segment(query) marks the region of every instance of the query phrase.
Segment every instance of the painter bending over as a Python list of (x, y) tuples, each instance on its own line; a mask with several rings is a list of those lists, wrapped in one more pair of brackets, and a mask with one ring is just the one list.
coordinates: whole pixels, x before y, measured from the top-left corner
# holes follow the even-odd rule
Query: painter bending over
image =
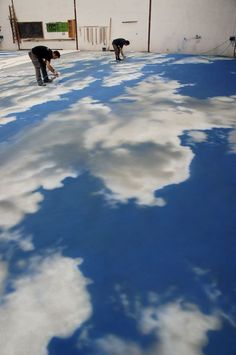
[(127, 40), (122, 38), (116, 38), (118, 39), (114, 39), (112, 43), (115, 53), (116, 60), (119, 61), (121, 60), (120, 55), (121, 54), (124, 59), (125, 57), (123, 53), (123, 45), (127, 46), (131, 43)]
[[(54, 69), (50, 63), (51, 59), (55, 59), (60, 58), (60, 52), (56, 50), (54, 51), (53, 51), (49, 48), (45, 46), (36, 46), (29, 52), (29, 56), (35, 68), (36, 79), (39, 86), (44, 86), (52, 81), (53, 80), (48, 77), (47, 69), (52, 72), (55, 77), (60, 75), (59, 74), (55, 69)], [(42, 72), (42, 77), (41, 75)]]

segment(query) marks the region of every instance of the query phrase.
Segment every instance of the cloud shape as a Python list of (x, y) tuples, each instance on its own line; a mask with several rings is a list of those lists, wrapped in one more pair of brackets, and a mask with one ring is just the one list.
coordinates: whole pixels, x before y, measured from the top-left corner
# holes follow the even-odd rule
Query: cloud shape
[(19, 230), (11, 231), (7, 230), (3, 230), (5, 231), (0, 232), (0, 238), (1, 242), (10, 243), (14, 242), (15, 243), (25, 252), (34, 250), (34, 246), (32, 242), (32, 236), (30, 235), (25, 235)]
[(207, 343), (207, 332), (210, 330), (218, 330), (220, 327), (220, 321), (217, 315), (204, 315), (194, 304), (182, 304), (178, 300), (178, 302), (168, 304), (156, 309), (151, 307), (151, 308), (144, 309), (140, 323), (140, 327), (143, 333), (146, 334), (153, 332), (159, 337), (159, 343), (157, 344), (156, 353), (162, 355), (169, 355), (175, 348), (175, 355), (198, 355), (202, 354), (202, 349)]
[(124, 82), (137, 79), (142, 77), (143, 75), (142, 71), (141, 70), (144, 66), (144, 62), (139, 63), (125, 62), (127, 61), (120, 63), (116, 63), (116, 65), (113, 70), (112, 76), (105, 77), (105, 78), (102, 85), (110, 87), (114, 86), (119, 85)]
[(204, 315), (194, 304), (187, 304), (180, 301), (176, 301), (168, 304), (162, 305), (158, 307), (148, 307), (141, 309), (137, 321), (140, 332), (144, 335), (152, 334), (156, 339), (150, 346), (144, 349), (134, 341), (128, 341), (111, 334), (97, 340), (96, 345), (98, 353), (118, 355), (128, 354), (137, 355), (171, 355), (173, 352), (177, 355), (203, 355), (202, 349), (208, 343), (207, 332), (210, 330), (218, 330), (222, 324), (218, 315)]
[(235, 129), (231, 131), (229, 135), (229, 136), (230, 152), (232, 153), (236, 153), (236, 131)]
[(191, 138), (191, 139), (190, 143), (192, 141), (193, 143), (197, 143), (206, 142), (208, 138), (208, 137), (207, 133), (203, 132), (204, 131), (200, 131), (194, 130), (196, 131), (189, 131), (188, 134), (189, 138)]
[(96, 342), (96, 346), (97, 352), (98, 354), (109, 355), (107, 354), (118, 355), (122, 355), (126, 354), (133, 355), (142, 355), (143, 353), (140, 347), (135, 342), (127, 341), (116, 336), (112, 334), (110, 334), (106, 336), (106, 337), (98, 339)]
[(3, 117), (1, 118), (0, 119), (0, 126), (3, 125), (7, 124), (16, 120), (16, 117)]
[(224, 60), (232, 60), (229, 58), (224, 57), (220, 57), (201, 55), (197, 55), (199, 56), (192, 56), (177, 60), (175, 60), (173, 64), (211, 64), (215, 61)]
[(92, 312), (90, 298), (86, 288), (88, 282), (82, 275), (77, 266), (79, 261), (69, 258), (63, 257), (59, 254), (55, 254), (44, 258), (36, 258), (32, 259), (28, 272), (13, 282), (14, 291), (6, 295), (0, 306), (0, 330), (1, 336), (0, 340), (1, 352), (2, 355), (21, 355), (31, 354), (38, 355), (47, 354), (47, 346), (51, 338), (55, 336), (62, 337), (67, 337), (85, 321), (89, 318)]
[(8, 270), (7, 263), (2, 261), (0, 258), (0, 298), (3, 292), (4, 292), (5, 284), (6, 278), (7, 280)]

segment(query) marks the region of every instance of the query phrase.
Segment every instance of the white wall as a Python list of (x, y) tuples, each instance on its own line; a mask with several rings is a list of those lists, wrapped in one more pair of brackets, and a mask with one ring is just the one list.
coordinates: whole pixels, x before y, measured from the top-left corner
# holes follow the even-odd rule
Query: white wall
[(90, 50), (102, 49), (103, 45), (99, 43), (99, 38), (96, 43), (92, 43), (90, 36), (87, 36), (87, 30), (88, 26), (107, 26), (107, 44), (105, 47), (111, 47), (111, 40), (120, 37), (130, 40), (129, 50), (137, 51), (138, 50), (147, 50), (148, 15), (148, 4), (149, 0), (102, 0), (98, 1), (90, 0), (78, 0), (78, 19), (79, 41), (79, 46), (81, 50), (85, 49)]
[[(29, 49), (36, 45), (44, 45), (54, 49), (75, 49), (76, 45), (75, 40), (68, 39), (68, 33), (47, 32), (46, 23), (53, 22), (67, 22), (67, 20), (74, 18), (74, 10), (73, 1), (53, 0), (47, 1), (49, 0), (14, 0), (15, 11), (18, 22), (43, 22), (44, 41), (27, 41), (23, 39), (20, 44), (20, 49)], [(1, 32), (0, 34), (4, 36), (4, 39), (0, 45), (0, 49), (11, 50), (18, 49), (17, 44), (13, 44), (11, 28), (9, 18), (9, 10), (8, 6), (11, 5), (11, 0), (0, 0), (0, 20)]]
[[(230, 44), (229, 37), (236, 34), (236, 0), (152, 0), (151, 51), (160, 52), (200, 53), (205, 52), (209, 54), (214, 54), (233, 55), (233, 48)], [(201, 36), (201, 39), (196, 39), (196, 35)], [(229, 48), (224, 53), (224, 51), (229, 44)]]
[(12, 39), (10, 23), (8, 18), (9, 14), (8, 5), (10, 4), (8, 1), (4, 0), (0, 0), (0, 36), (1, 34), (4, 38), (3, 41), (0, 42), (0, 51), (1, 49), (8, 50), (17, 50), (18, 48), (16, 44), (15, 46), (12, 42)]
[[(220, 55), (233, 56), (234, 49), (229, 40), (229, 36), (236, 36), (236, 0), (152, 0), (151, 34), (150, 50), (154, 52), (185, 53)], [(148, 45), (149, 0), (76, 0), (78, 35), (78, 44), (80, 50), (97, 50), (101, 51), (103, 47), (107, 49), (112, 49), (111, 44), (112, 39), (122, 37), (130, 40), (131, 45), (124, 50), (129, 51), (147, 51)], [(45, 39), (39, 42), (33, 41), (29, 42), (23, 40), (20, 45), (21, 49), (28, 49), (36, 45), (42, 44), (55, 49), (76, 49), (76, 40), (68, 40), (68, 33), (55, 33), (46, 31), (46, 22), (64, 22), (74, 18), (74, 0), (14, 0), (18, 22), (43, 21)], [(9, 18), (8, 20), (10, 0), (0, 0), (0, 22), (1, 30), (0, 35), (4, 35), (4, 40), (0, 45), (0, 49), (18, 49), (17, 44), (13, 44)]]

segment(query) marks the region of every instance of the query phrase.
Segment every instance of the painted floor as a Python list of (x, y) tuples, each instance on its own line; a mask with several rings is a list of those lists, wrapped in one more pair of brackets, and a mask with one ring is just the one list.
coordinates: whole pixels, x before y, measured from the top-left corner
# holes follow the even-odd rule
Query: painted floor
[(222, 57), (128, 53), (125, 61), (116, 64), (113, 53), (66, 53), (52, 65), (60, 72), (60, 77), (45, 87), (36, 86), (33, 67), (25, 52), (15, 53), (0, 52), (0, 104), (1, 108), (0, 127), (0, 339), (1, 355), (236, 355), (236, 81), (236, 60)]

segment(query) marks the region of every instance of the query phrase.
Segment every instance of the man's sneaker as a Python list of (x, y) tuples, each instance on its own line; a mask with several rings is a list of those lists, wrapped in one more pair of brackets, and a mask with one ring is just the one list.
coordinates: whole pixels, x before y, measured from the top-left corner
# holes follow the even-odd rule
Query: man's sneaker
[(116, 58), (117, 61), (121, 61), (121, 58)]
[(54, 80), (52, 79), (47, 78), (49, 79), (44, 79), (44, 83), (50, 83)]
[(47, 85), (43, 82), (38, 82), (38, 86), (45, 86)]

